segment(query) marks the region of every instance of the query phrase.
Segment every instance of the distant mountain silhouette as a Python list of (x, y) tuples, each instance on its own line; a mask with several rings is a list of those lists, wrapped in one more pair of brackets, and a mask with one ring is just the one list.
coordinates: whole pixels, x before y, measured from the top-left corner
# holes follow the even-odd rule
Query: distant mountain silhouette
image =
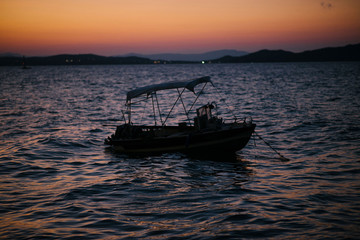
[[(154, 62), (149, 59), (137, 57), (110, 57), (100, 56), (92, 54), (83, 54), (77, 55), (66, 54), (51, 56), (43, 57), (30, 57), (26, 58), (27, 65), (94, 65), (117, 64), (150, 64)], [(0, 65), (20, 65), (24, 59), (21, 57), (0, 57)]]
[[(360, 61), (360, 44), (355, 44), (342, 47), (337, 47), (325, 48), (297, 53), (281, 50), (262, 50), (242, 56), (226, 56), (218, 58), (211, 58), (213, 60), (209, 60), (210, 56), (214, 56), (226, 53), (235, 53), (242, 54), (243, 52), (232, 50), (223, 50), (205, 53), (203, 54), (191, 54), (194, 60), (192, 61), (179, 60), (169, 60), (162, 58), (159, 54), (157, 58), (152, 59), (136, 56), (108, 57), (91, 54), (84, 54), (76, 55), (66, 54), (44, 57), (30, 57), (24, 58), (20, 55), (16, 54), (0, 54), (0, 66), (21, 66), (25, 59), (28, 66), (41, 65), (94, 65), (117, 64), (152, 64), (175, 63), (198, 63), (203, 60), (209, 63), (235, 63), (258, 62), (298, 62), (321, 61)], [(173, 54), (173, 57), (178, 56), (178, 59), (182, 58), (176, 54)], [(146, 57), (151, 55), (142, 55)], [(203, 59), (201, 60), (195, 60), (196, 59)], [(168, 57), (171, 57), (171, 53)]]
[(22, 57), (22, 55), (15, 53), (7, 52), (6, 53), (2, 53), (1, 52), (0, 57)]
[(360, 44), (356, 44), (354, 45), (349, 45), (342, 47), (324, 48), (310, 51), (306, 51), (299, 53), (295, 53), (287, 51), (279, 50), (263, 50), (243, 56), (239, 57), (227, 56), (217, 59), (210, 60), (214, 63), (235, 63), (258, 62), (298, 62), (321, 61), (360, 61)]
[(227, 50), (219, 50), (202, 53), (196, 54), (179, 54), (173, 53), (153, 54), (145, 55), (143, 54), (131, 53), (118, 57), (130, 56), (134, 56), (152, 59), (153, 60), (157, 60), (176, 61), (199, 61), (197, 62), (204, 61), (219, 58), (220, 58), (227, 55), (236, 57), (239, 56), (243, 56), (249, 53), (247, 53), (247, 52), (235, 50), (231, 50), (225, 49)]

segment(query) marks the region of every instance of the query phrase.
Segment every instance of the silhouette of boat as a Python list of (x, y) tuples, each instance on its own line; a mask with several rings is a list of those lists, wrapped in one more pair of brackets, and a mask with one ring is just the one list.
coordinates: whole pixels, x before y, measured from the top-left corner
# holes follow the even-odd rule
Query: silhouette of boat
[(27, 66), (25, 56), (23, 56), (22, 67), (22, 69), (31, 69), (31, 67)]
[[(209, 103), (202, 106), (196, 110), (196, 115), (192, 121), (189, 117), (191, 109), (200, 96), (207, 84), (214, 86), (209, 77), (202, 77), (190, 81), (182, 82), (170, 82), (142, 87), (128, 92), (126, 102), (127, 109), (126, 114), (123, 115), (125, 123), (116, 127), (115, 133), (105, 139), (105, 144), (112, 146), (115, 151), (130, 154), (144, 153), (143, 154), (170, 152), (199, 153), (232, 153), (245, 147), (255, 129), (256, 125), (252, 123), (252, 118), (237, 119), (236, 117), (229, 123), (218, 116), (213, 115), (212, 110), (217, 107), (215, 102)], [(132, 110), (131, 109), (133, 99), (145, 95), (147, 100), (151, 99), (155, 125), (150, 126), (144, 125), (136, 125), (132, 124), (131, 119)], [(178, 96), (166, 118), (162, 121), (158, 100), (156, 92), (177, 88)], [(181, 100), (188, 122), (181, 122), (176, 126), (167, 126), (166, 123), (174, 107)], [(193, 91), (196, 97), (190, 109), (186, 110), (182, 97), (184, 91)], [(202, 90), (196, 94), (194, 88), (201, 83), (203, 86)], [(156, 120), (158, 114), (161, 121), (161, 125), (157, 125)], [(156, 104), (159, 113), (156, 115)]]

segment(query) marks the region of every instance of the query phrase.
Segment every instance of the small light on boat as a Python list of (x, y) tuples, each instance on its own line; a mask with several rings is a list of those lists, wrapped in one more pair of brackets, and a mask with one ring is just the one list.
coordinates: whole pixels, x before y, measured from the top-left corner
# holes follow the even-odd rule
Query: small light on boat
[(205, 64), (205, 61), (202, 61), (202, 64)]

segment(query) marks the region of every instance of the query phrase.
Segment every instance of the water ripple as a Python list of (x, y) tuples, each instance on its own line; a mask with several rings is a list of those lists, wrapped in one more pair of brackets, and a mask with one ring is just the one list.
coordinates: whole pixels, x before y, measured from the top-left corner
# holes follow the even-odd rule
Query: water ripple
[[(359, 63), (269, 63), (263, 64), (96, 66), (75, 66), (35, 67), (28, 71), (10, 67), (1, 67), (0, 75), (0, 239), (249, 239), (359, 239), (360, 187), (360, 144), (360, 106)], [(284, 162), (260, 140), (253, 138), (244, 150), (232, 155), (221, 153), (215, 156), (191, 156), (179, 154), (167, 154), (155, 156), (131, 156), (115, 153), (103, 146), (103, 139), (114, 132), (114, 125), (122, 121), (122, 112), (127, 90), (153, 83), (190, 79), (208, 74), (222, 92), (218, 110), (227, 117), (231, 117), (224, 101), (236, 112), (243, 116), (251, 115), (257, 124), (257, 132), (291, 161)], [(181, 111), (174, 110), (175, 116), (168, 122), (175, 125), (182, 118)], [(207, 90), (204, 101), (213, 101), (212, 92)], [(159, 101), (165, 104), (169, 95), (159, 95)], [(191, 95), (184, 95), (184, 103), (192, 99)], [(147, 108), (139, 104), (138, 109)]]

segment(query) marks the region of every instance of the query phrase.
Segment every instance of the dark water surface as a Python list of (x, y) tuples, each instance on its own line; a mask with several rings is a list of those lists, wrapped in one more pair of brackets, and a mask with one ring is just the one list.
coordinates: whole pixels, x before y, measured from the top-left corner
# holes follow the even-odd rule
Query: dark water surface
[[(232, 239), (262, 238), (271, 239), (360, 239), (360, 63), (278, 63), (274, 64), (99, 66), (34, 67), (28, 70), (0, 67), (0, 238), (5, 239)], [(257, 132), (291, 161), (283, 161), (259, 139), (251, 140), (246, 148), (232, 156), (222, 153), (215, 158), (203, 159), (177, 154), (142, 157), (131, 157), (114, 153), (103, 145), (103, 140), (115, 130), (111, 125), (120, 122), (126, 92), (131, 89), (153, 83), (190, 79), (208, 74), (227, 98), (227, 103), (239, 116), (252, 116), (257, 126)], [(176, 111), (175, 118), (169, 121), (176, 122), (180, 116)]]

